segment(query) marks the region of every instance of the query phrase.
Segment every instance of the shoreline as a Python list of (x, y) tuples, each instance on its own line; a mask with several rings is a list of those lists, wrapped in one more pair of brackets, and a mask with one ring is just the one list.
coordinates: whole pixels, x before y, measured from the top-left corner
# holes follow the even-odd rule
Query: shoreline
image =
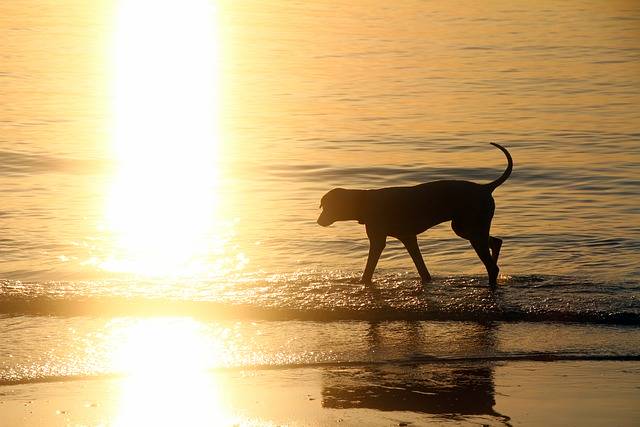
[[(391, 365), (401, 367), (429, 364), (435, 365), (452, 364), (468, 364), (526, 362), (640, 362), (640, 355), (623, 355), (607, 354), (597, 355), (565, 354), (549, 354), (542, 353), (536, 354), (483, 356), (479, 357), (437, 357), (427, 356), (413, 357), (411, 361), (405, 360), (358, 361), (349, 362), (345, 361), (306, 363), (297, 363), (273, 365), (268, 364), (235, 366), (212, 368), (205, 371), (206, 375), (229, 375), (236, 372), (253, 371), (271, 371), (317, 369), (348, 368), (372, 368)], [(63, 375), (12, 380), (8, 379), (0, 380), (0, 387), (82, 381), (98, 381), (121, 380), (127, 377), (127, 373), (101, 373), (81, 375)]]
[(247, 426), (368, 425), (375, 426), (441, 424), (452, 425), (637, 425), (640, 420), (640, 399), (637, 385), (640, 381), (640, 363), (633, 361), (511, 361), (458, 362), (422, 363), (409, 366), (390, 364), (352, 366), (344, 364), (330, 366), (272, 369), (241, 369), (229, 371), (211, 371), (194, 375), (187, 370), (172, 378), (153, 372), (142, 375), (0, 386), (0, 414), (7, 426), (68, 425), (147, 425), (210, 425)]

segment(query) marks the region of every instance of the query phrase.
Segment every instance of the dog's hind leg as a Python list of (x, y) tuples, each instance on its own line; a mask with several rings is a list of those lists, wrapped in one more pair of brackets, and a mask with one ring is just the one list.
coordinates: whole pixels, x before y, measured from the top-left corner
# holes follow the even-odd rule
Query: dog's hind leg
[[(478, 226), (478, 222), (464, 221), (460, 221), (460, 219), (454, 219), (451, 224), (454, 232), (459, 236), (469, 241), (487, 270), (490, 285), (495, 286), (497, 283), (497, 279), (499, 271), (497, 264), (497, 260), (502, 242), (502, 240), (494, 237), (489, 236), (490, 219), (487, 224)], [(490, 251), (490, 246), (493, 253), (493, 257)]]
[(499, 269), (496, 262), (493, 258), (490, 253), (489, 246), (489, 236), (484, 236), (482, 237), (474, 238), (470, 240), (472, 246), (483, 263), (487, 271), (489, 278), (489, 284), (494, 287), (497, 283), (497, 280)]
[(431, 281), (431, 276), (425, 264), (418, 245), (417, 240), (417, 236), (413, 235), (408, 236), (403, 236), (399, 238), (411, 256), (421, 278), (423, 284)]
[(381, 254), (386, 244), (386, 234), (375, 231), (368, 226), (367, 225), (366, 230), (370, 245), (365, 269), (362, 276), (361, 282), (365, 284), (371, 284), (373, 275), (374, 272)]
[(493, 236), (489, 236), (489, 244), (491, 251), (492, 258), (497, 265), (497, 263), (501, 247), (503, 242), (502, 239)]

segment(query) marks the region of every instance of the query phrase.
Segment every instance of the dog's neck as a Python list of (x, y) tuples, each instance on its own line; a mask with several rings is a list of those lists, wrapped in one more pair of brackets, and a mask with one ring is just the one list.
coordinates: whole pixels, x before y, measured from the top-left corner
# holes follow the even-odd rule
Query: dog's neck
[(370, 216), (371, 205), (369, 202), (369, 194), (370, 190), (353, 190), (352, 199), (352, 205), (353, 219), (357, 221), (361, 224), (366, 224)]

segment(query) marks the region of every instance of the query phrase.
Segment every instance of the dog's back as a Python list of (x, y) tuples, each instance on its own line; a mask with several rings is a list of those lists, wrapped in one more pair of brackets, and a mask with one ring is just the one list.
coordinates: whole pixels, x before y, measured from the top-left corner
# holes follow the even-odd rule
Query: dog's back
[(365, 190), (362, 200), (366, 206), (362, 223), (374, 225), (386, 230), (389, 235), (394, 236), (400, 234), (419, 234), (431, 227), (443, 222), (451, 220), (469, 210), (492, 209), (494, 204), (491, 191), (482, 184), (459, 180), (441, 180), (408, 187), (390, 187), (372, 190)]

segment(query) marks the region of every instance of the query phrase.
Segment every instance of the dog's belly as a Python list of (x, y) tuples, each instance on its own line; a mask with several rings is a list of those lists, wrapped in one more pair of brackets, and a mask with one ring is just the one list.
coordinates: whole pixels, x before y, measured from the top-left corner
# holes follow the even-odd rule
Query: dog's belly
[(384, 230), (385, 234), (393, 237), (397, 237), (409, 235), (417, 235), (422, 233), (434, 226), (452, 219), (448, 212), (441, 212), (437, 215), (432, 214), (426, 215), (402, 215), (386, 218), (378, 223), (377, 225), (379, 229)]

